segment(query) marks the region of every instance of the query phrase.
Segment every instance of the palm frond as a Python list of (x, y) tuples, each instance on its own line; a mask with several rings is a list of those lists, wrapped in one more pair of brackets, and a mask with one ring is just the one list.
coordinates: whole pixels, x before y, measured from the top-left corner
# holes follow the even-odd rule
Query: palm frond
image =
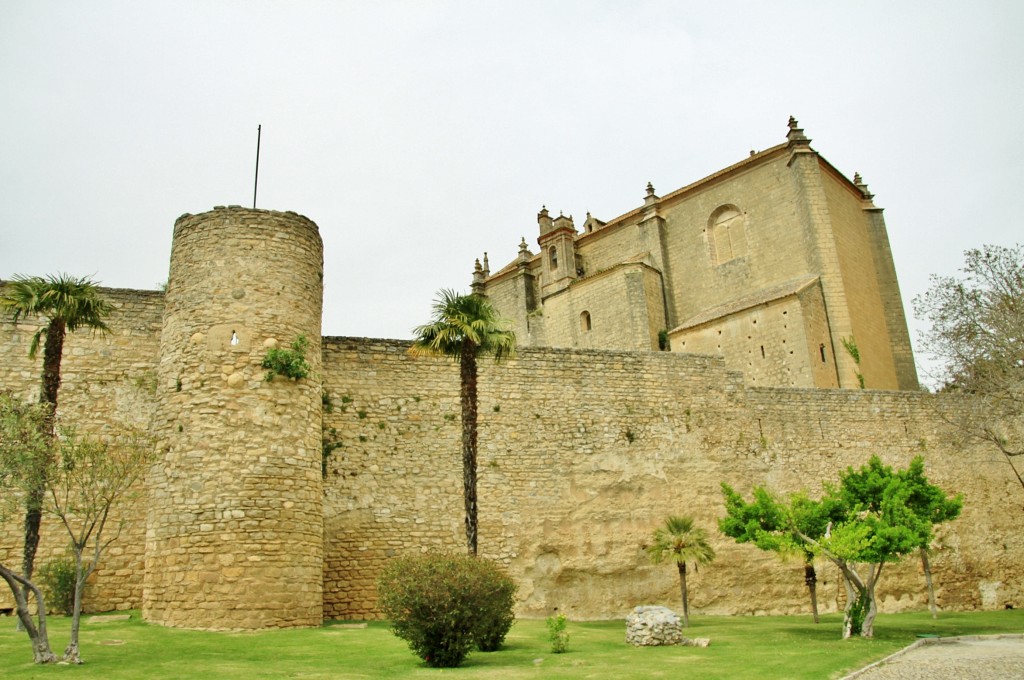
[(415, 340), (410, 352), (417, 355), (432, 354), (458, 359), (464, 351), (471, 350), (477, 355), (490, 354), (498, 361), (514, 356), (515, 347), (515, 334), (485, 298), (475, 294), (463, 295), (449, 289), (442, 289), (433, 303), (433, 317), (430, 323), (413, 328)]

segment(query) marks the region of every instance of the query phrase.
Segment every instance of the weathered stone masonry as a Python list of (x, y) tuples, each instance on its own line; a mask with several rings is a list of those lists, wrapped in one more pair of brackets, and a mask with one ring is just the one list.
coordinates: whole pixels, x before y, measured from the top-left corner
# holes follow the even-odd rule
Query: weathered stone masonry
[(150, 496), (146, 538), (143, 613), (148, 620), (169, 625), (208, 628), (255, 628), (319, 624), (322, 620), (322, 495), (320, 467), (321, 398), (317, 379), (294, 381), (281, 377), (266, 382), (260, 363), (268, 348), (288, 345), (303, 335), (310, 343), (308, 355), (314, 376), (320, 372), (320, 325), (322, 309), (322, 244), (316, 225), (300, 215), (234, 208), (178, 218), (175, 229), (157, 375), (158, 399), (152, 429), (162, 453), (148, 480)]
[[(799, 612), (806, 608), (801, 564), (786, 564), (749, 546), (739, 546), (717, 535), (714, 525), (723, 512), (719, 484), (724, 481), (745, 492), (758, 483), (785, 492), (807, 489), (814, 494), (846, 466), (860, 466), (875, 452), (891, 465), (905, 466), (916, 454), (925, 456), (929, 477), (949, 491), (965, 493), (964, 516), (941, 531), (933, 561), (941, 606), (949, 608), (997, 607), (1022, 600), (1021, 584), (1015, 573), (1024, 553), (1019, 512), (991, 512), (991, 508), (1018, 508), (1020, 491), (1005, 464), (983, 450), (954, 451), (923, 393), (750, 388), (718, 358), (674, 353), (524, 349), (508, 364), (481, 364), (480, 553), (504, 563), (520, 586), (520, 613), (544, 617), (556, 610), (577, 618), (620, 617), (636, 604), (654, 601), (674, 606), (679, 595), (675, 571), (650, 564), (643, 550), (653, 529), (669, 514), (691, 514), (711, 532), (719, 558), (696, 576), (691, 600), (699, 611), (716, 613)], [(457, 368), (449, 362), (409, 357), (406, 342), (328, 337), (325, 341), (325, 388), (334, 407), (324, 420), (342, 446), (334, 452), (325, 491), (325, 616), (375, 617), (373, 576), (390, 556), (402, 551), (461, 546), (461, 522)], [(912, 558), (887, 570), (880, 593), (885, 611), (925, 606), (923, 583)], [(841, 606), (842, 588), (834, 568), (819, 563), (821, 595), (829, 607)]]
[[(151, 422), (165, 459), (152, 472), (141, 507), (124, 509), (129, 523), (87, 592), (88, 610), (141, 607), (148, 619), (169, 625), (208, 628), (252, 628), (317, 624), (321, 618), (376, 618), (374, 579), (387, 558), (403, 552), (463, 546), (457, 365), (441, 359), (412, 358), (404, 341), (319, 337), (319, 238), (312, 223), (296, 215), (231, 208), (178, 220), (168, 293), (104, 290), (116, 307), (110, 336), (74, 334), (67, 340), (61, 418), (88, 430)], [(821, 482), (877, 453), (894, 466), (924, 454), (929, 476), (949, 491), (965, 493), (964, 515), (941, 532), (933, 560), (942, 608), (996, 608), (1024, 601), (1018, 574), (1024, 551), (1019, 489), (1005, 464), (983, 449), (955, 450), (922, 393), (847, 390), (751, 388), (717, 357), (674, 353), (524, 348), (507, 364), (481, 363), (480, 550), (503, 563), (520, 586), (520, 614), (540, 617), (557, 610), (576, 618), (622, 617), (637, 603), (677, 603), (675, 570), (649, 564), (643, 549), (652, 530), (670, 513), (690, 513), (711, 532), (719, 558), (691, 579), (692, 606), (708, 613), (798, 612), (806, 608), (801, 567), (720, 538), (713, 526), (722, 511), (719, 483), (725, 480), (743, 492), (762, 482), (779, 491), (819, 491)], [(0, 387), (36, 399), (39, 365), (24, 356), (35, 325), (0, 323)], [(307, 380), (265, 382), (259, 365), (270, 339), (286, 345), (302, 332), (311, 340), (315, 375)], [(880, 594), (884, 611), (924, 606), (923, 582), (912, 559), (886, 573)], [(21, 521), (14, 517), (0, 533), (0, 560), (18, 563)], [(842, 589), (833, 568), (818, 564), (825, 607), (840, 605)], [(40, 561), (60, 553), (65, 541), (49, 522)], [(321, 482), (320, 463), (323, 442), (333, 449)]]

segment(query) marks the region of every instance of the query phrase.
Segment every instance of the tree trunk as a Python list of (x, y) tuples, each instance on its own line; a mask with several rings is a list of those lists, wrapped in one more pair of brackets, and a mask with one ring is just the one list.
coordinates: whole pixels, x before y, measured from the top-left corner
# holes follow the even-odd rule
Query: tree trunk
[(69, 663), (81, 664), (79, 644), (79, 636), (81, 617), (82, 594), (88, 574), (83, 570), (81, 552), (76, 550), (76, 574), (73, 610), (69, 642), (64, 651), (62, 660)]
[(819, 616), (816, 593), (816, 571), (813, 563), (805, 563), (804, 569), (805, 571), (805, 583), (809, 590), (810, 595), (813, 618), (815, 624), (819, 623)]
[(58, 394), (61, 383), (61, 367), (63, 346), (66, 333), (66, 327), (64, 321), (60, 318), (51, 320), (47, 328), (43, 358), (43, 372), (40, 396), (40, 403), (51, 405), (53, 411), (50, 415), (49, 425), (50, 429), (49, 434), (54, 435), (53, 425), (58, 401)]
[[(28, 635), (32, 644), (34, 661), (36, 664), (52, 663), (57, 661), (56, 655), (51, 650), (48, 638), (46, 623), (45, 603), (39, 590), (30, 582), (0, 564), (0, 575), (7, 583), (15, 598), (17, 615), (20, 623)], [(36, 596), (39, 622), (37, 627), (28, 608), (28, 599), (24, 592), (31, 592)]]
[(860, 635), (866, 638), (873, 638), (873, 624), (877, 614), (877, 605), (873, 586), (867, 590), (866, 597), (866, 609), (861, 626)]
[(687, 570), (685, 562), (678, 562), (677, 566), (680, 578), (680, 584), (683, 607), (683, 627), (689, 627), (688, 592), (686, 577)]
[[(43, 358), (43, 372), (39, 403), (48, 404), (50, 408), (45, 420), (45, 433), (51, 441), (55, 439), (55, 423), (59, 389), (61, 382), (61, 369), (62, 353), (66, 330), (65, 322), (58, 318), (50, 321), (46, 333)], [(35, 487), (29, 489), (26, 496), (26, 511), (24, 525), (25, 540), (23, 558), (22, 574), (26, 581), (30, 581), (34, 571), (34, 562), (39, 543), (42, 514), (42, 505), (45, 492), (45, 476), (39, 476)], [(26, 585), (22, 590), (26, 600), (30, 597), (30, 589)]]
[(866, 583), (849, 564), (844, 561), (833, 560), (839, 567), (844, 578), (844, 583), (847, 593), (847, 602), (844, 610), (843, 631), (843, 640), (855, 636), (871, 637), (873, 620), (877, 612), (874, 600), (874, 585), (880, 572), (876, 572), (873, 564), (869, 578)]
[(937, 619), (937, 608), (932, 575), (928, 555), (928, 548), (922, 547), (920, 551), (922, 566), (926, 580), (929, 606), (930, 611), (933, 619)]
[(849, 599), (844, 613), (843, 634), (844, 639), (855, 636), (872, 637), (871, 629), (876, 611), (875, 604), (871, 595), (867, 589), (855, 586), (853, 597)]
[(467, 547), (470, 555), (477, 555), (477, 536), (478, 532), (477, 507), (477, 413), (478, 409), (476, 345), (468, 340), (464, 340), (460, 360), (462, 435), (465, 520)]

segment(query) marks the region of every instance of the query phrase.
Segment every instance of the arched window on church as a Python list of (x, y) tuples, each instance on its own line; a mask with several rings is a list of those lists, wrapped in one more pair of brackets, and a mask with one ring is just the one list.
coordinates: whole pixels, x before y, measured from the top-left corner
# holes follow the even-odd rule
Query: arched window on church
[(591, 315), (590, 315), (589, 311), (583, 311), (580, 316), (580, 325), (581, 331), (586, 332), (591, 331), (592, 327)]
[(549, 265), (551, 270), (556, 270), (558, 266), (557, 250), (555, 246), (551, 246), (548, 251), (549, 255)]
[(718, 208), (711, 216), (706, 231), (712, 262), (718, 265), (746, 255), (747, 249), (745, 230), (745, 216), (734, 206), (729, 205)]

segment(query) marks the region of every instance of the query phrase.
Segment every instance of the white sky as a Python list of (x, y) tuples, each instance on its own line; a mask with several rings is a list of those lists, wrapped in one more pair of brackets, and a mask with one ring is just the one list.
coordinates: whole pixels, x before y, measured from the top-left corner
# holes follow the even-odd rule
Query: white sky
[(258, 207), (302, 213), (318, 223), (325, 246), (324, 334), (404, 338), (430, 315), (431, 300), (442, 286), (468, 291), (474, 259), (488, 251), (493, 271), (514, 258), (522, 235), (536, 252), (537, 210), (609, 219), (641, 205), (648, 180), (662, 195), (785, 139), (787, 116), (795, 115), (819, 152), (849, 177), (861, 171), (884, 213), (914, 337), (910, 300), (928, 287), (928, 274), (955, 274), (966, 248), (1022, 241), (1015, 196), (1024, 186), (1024, 3), (1008, 1), (824, 2), (545, 1), (269, 2), (214, 0), (155, 2), (0, 0), (0, 275), (67, 273), (93, 276), (107, 286), (154, 289), (167, 278), (171, 232), (176, 216), (230, 204), (252, 205), (256, 126), (263, 124)]

